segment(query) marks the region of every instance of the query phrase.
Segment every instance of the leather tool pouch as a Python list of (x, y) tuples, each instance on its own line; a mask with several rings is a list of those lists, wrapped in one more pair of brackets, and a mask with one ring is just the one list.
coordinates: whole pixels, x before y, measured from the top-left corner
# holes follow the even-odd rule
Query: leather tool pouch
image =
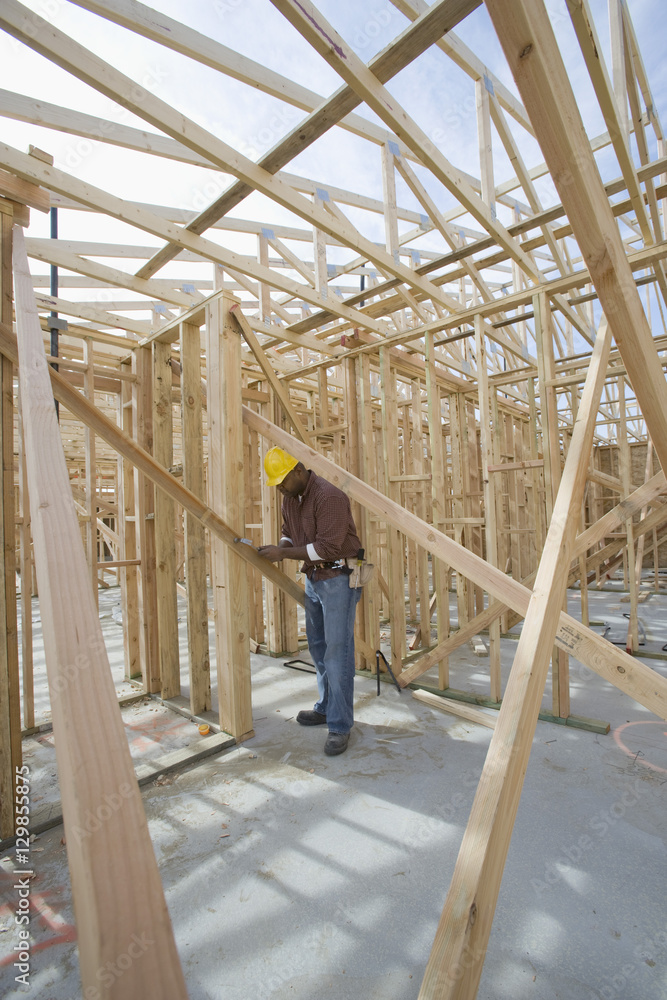
[(356, 589), (364, 586), (373, 576), (375, 568), (374, 564), (369, 563), (364, 560), (360, 563), (356, 558), (346, 558), (345, 563), (349, 572), (348, 581), (350, 589)]

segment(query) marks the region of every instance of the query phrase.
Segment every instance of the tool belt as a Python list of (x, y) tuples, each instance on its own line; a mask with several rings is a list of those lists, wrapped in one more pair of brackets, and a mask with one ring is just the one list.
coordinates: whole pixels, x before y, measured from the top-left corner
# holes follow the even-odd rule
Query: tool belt
[(333, 561), (320, 561), (313, 564), (313, 569), (337, 570), (348, 575), (348, 581), (350, 589), (357, 589), (363, 587), (373, 576), (375, 568), (374, 564), (366, 562), (363, 549), (360, 549), (356, 557), (343, 558)]
[(364, 559), (352, 557), (343, 560), (346, 570), (349, 574), (348, 579), (348, 584), (351, 589), (357, 589), (363, 587), (373, 576), (375, 568), (374, 564), (369, 563)]

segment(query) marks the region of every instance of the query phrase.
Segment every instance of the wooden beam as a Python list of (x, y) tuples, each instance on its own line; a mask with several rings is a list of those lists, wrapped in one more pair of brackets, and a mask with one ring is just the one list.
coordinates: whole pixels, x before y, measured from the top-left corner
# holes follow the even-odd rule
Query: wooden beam
[(0, 195), (16, 203), (31, 207), (45, 213), (50, 212), (50, 195), (47, 191), (32, 183), (21, 179), (10, 173), (0, 169)]
[[(10, 359), (3, 357), (0, 361), (0, 836), (4, 839), (15, 834), (15, 811), (18, 800), (15, 791), (22, 763), (15, 557), (16, 539), (14, 481), (14, 400), (13, 385), (14, 367)], [(12, 322), (12, 213), (1, 213), (0, 218), (0, 319), (7, 324)], [(32, 673), (32, 659), (24, 667), (24, 683)], [(30, 597), (32, 572), (26, 600), (31, 622), (32, 612)], [(32, 694), (30, 690), (26, 710), (30, 714), (33, 709)], [(21, 590), (24, 595), (26, 584), (22, 576)], [(22, 548), (28, 541), (22, 538)]]
[[(176, 554), (175, 541), (176, 519), (174, 500), (161, 491), (156, 491), (154, 520), (155, 532), (157, 614), (160, 669), (161, 698), (166, 699), (178, 697), (181, 693), (176, 578)], [(153, 375), (153, 454), (156, 461), (168, 469), (173, 463), (173, 431), (171, 345), (157, 342), (152, 345)]]
[[(144, 336), (150, 333), (150, 324), (145, 321), (139, 321), (110, 312), (100, 307), (91, 307), (57, 297), (36, 294), (35, 298), (38, 309), (52, 311), (90, 321), (100, 326), (110, 327), (125, 331), (130, 331), (140, 336)], [(148, 309), (151, 303), (147, 299), (145, 305)]]
[(124, 271), (104, 265), (62, 248), (57, 241), (31, 238), (26, 241), (26, 247), (29, 257), (93, 278), (103, 281), (108, 284), (131, 289), (147, 296), (147, 309), (150, 305), (151, 298), (188, 308), (193, 305), (193, 297), (175, 289), (167, 289), (162, 283), (158, 284), (135, 276)]
[(661, 471), (654, 476), (624, 499), (611, 510), (576, 538), (574, 553), (575, 557), (585, 552), (629, 518), (632, 517), (667, 489), (667, 483), (665, 473)]
[(443, 911), (420, 991), (420, 1000), (475, 1000), (499, 890), (534, 734), (567, 581), (567, 574), (585, 482), (595, 423), (611, 342), (610, 332), (604, 323), (597, 337), (562, 480), (520, 640)]
[(472, 707), (464, 703), (441, 697), (430, 692), (418, 690), (413, 691), (412, 697), (428, 706), (495, 730), (498, 716), (496, 712)]
[[(96, 606), (92, 598), (79, 528), (69, 497), (70, 489), (22, 234), (14, 229), (14, 266), (20, 370), (31, 373), (21, 384), (35, 554), (67, 847), (77, 927), (83, 993), (97, 991), (99, 970), (116, 961), (135, 942), (150, 942), (107, 990), (109, 998), (148, 996), (157, 990), (161, 997), (184, 1000), (186, 989), (126, 737), (118, 707)], [(108, 878), (110, 869), (117, 873), (113, 881)]]
[[(236, 301), (224, 294), (208, 309), (206, 328), (208, 443), (208, 478), (209, 504), (234, 528), (238, 539), (245, 535), (245, 494), (242, 472), (244, 463), (241, 409), (241, 325), (231, 317), (231, 309)], [(214, 536), (211, 543), (211, 573), (216, 641), (217, 691), (221, 728), (235, 736), (238, 741), (250, 738), (254, 733), (252, 723), (247, 574), (241, 555), (247, 544), (228, 546)]]
[[(184, 520), (185, 572), (187, 612), (190, 694), (190, 708), (193, 714), (199, 714), (211, 708), (210, 662), (206, 560), (206, 540), (204, 526), (190, 513), (186, 511)], [(182, 434), (183, 485), (203, 500), (205, 490), (204, 471), (201, 375), (201, 337), (199, 327), (192, 324), (182, 323), (180, 337)]]

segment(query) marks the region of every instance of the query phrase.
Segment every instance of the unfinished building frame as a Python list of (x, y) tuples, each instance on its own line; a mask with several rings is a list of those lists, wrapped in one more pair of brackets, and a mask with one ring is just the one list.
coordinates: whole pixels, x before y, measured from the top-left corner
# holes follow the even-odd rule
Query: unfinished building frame
[[(659, 716), (667, 719), (667, 680), (638, 660), (638, 605), (645, 585), (660, 589), (665, 563), (667, 437), (665, 216), (667, 168), (663, 133), (626, 2), (609, 0), (613, 72), (608, 74), (587, 0), (565, 3), (607, 128), (604, 134), (588, 138), (543, 0), (485, 0), (487, 10), (518, 88), (519, 100), (453, 32), (481, 0), (391, 0), (408, 26), (368, 64), (308, 0), (272, 0), (274, 6), (341, 77), (342, 85), (327, 100), (186, 26), (131, 0), (72, 0), (78, 6), (297, 108), (306, 116), (255, 162), (15, 0), (2, 0), (0, 28), (145, 122), (150, 132), (2, 90), (0, 115), (141, 153), (150, 166), (158, 156), (231, 178), (197, 214), (125, 200), (54, 165), (49, 153), (0, 145), (2, 530), (3, 635), (0, 686), (0, 836), (15, 834), (14, 776), (21, 763), (21, 734), (34, 728), (30, 595), (39, 592), (84, 990), (118, 947), (118, 930), (150, 928), (157, 945), (108, 995), (185, 997), (186, 991), (95, 612), (98, 587), (120, 584), (126, 676), (146, 692), (181, 705), (181, 667), (188, 669), (190, 713), (211, 710), (209, 617), (214, 618), (219, 727), (240, 742), (252, 734), (250, 649), (294, 654), (302, 641), (297, 610), (304, 592), (297, 575), (265, 562), (251, 546), (275, 541), (280, 519), (275, 492), (262, 484), (262, 458), (277, 443), (350, 494), (363, 543), (378, 567), (357, 614), (358, 670), (374, 670), (382, 623), (390, 631), (391, 663), (403, 688), (437, 666), (439, 693), (474, 701), (449, 686), (448, 657), (459, 645), (488, 632), (488, 695), (499, 714), (419, 996), (425, 998), (475, 998), (543, 691), (551, 669), (553, 721), (596, 728), (571, 707), (570, 655)], [(461, 172), (390, 93), (391, 79), (435, 45), (473, 81), (480, 177)], [(336, 127), (364, 140), (382, 175), (382, 200), (284, 172), (292, 159)], [(151, 236), (151, 247), (30, 237), (30, 212), (103, 216)], [(587, 586), (621, 572), (631, 600), (625, 651), (588, 628)], [(229, 215), (255, 191), (292, 213), (292, 226)], [(129, 791), (99, 834), (77, 838), (77, 827), (121, 787)], [(525, 620), (509, 681), (502, 690), (500, 635)], [(179, 591), (187, 605), (188, 664), (181, 664), (176, 621)], [(348, 216), (382, 218), (385, 245), (372, 241)], [(188, 282), (167, 267), (173, 261), (201, 262), (209, 276)], [(125, 877), (112, 896), (103, 889), (105, 868), (116, 856)], [(59, 289), (29, 271), (29, 258), (60, 270)], [(580, 587), (581, 621), (563, 611), (567, 587)], [(500, 146), (516, 175), (499, 185), (493, 171)], [(560, 202), (543, 207), (536, 182), (550, 176)], [(544, 163), (526, 164), (520, 135), (539, 143)], [(231, 248), (238, 232), (256, 238), (255, 256)], [(17, 571), (24, 629), (17, 640)], [(455, 199), (456, 208), (439, 208), (438, 190)], [(456, 596), (457, 628), (450, 628), (450, 592)], [(99, 725), (84, 735), (80, 721), (91, 714)], [(618, 169), (602, 177), (598, 153)], [(364, 104), (382, 124), (354, 112)], [(121, 262), (144, 259), (136, 273)]]

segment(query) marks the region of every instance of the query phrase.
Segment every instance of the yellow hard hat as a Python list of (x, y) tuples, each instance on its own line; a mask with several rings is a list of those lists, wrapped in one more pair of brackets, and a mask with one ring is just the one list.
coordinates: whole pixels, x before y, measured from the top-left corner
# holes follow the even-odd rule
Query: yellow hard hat
[(266, 454), (264, 461), (264, 466), (267, 477), (267, 485), (274, 486), (280, 484), (290, 471), (296, 467), (298, 460), (281, 448), (276, 446), (270, 449)]

